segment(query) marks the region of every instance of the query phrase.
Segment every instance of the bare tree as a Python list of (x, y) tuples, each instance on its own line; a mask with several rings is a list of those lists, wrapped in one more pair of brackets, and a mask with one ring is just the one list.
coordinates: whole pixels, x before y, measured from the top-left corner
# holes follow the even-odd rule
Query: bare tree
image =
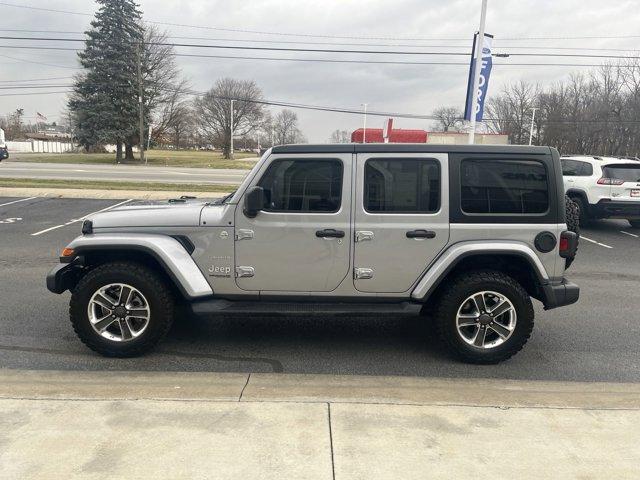
[(457, 130), (462, 124), (463, 113), (459, 108), (453, 107), (441, 107), (434, 110), (433, 115), (437, 118), (437, 123), (434, 127), (435, 129), (443, 132), (447, 132), (451, 130)]
[(298, 118), (296, 113), (285, 108), (274, 117), (273, 125), (275, 144), (280, 145), (304, 142), (304, 138), (298, 126)]
[(231, 111), (231, 100), (233, 100), (233, 127), (234, 135), (241, 136), (247, 135), (259, 127), (264, 114), (263, 105), (255, 102), (262, 99), (262, 92), (254, 81), (239, 80), (228, 78), (224, 78), (217, 81), (212, 89), (195, 101), (195, 110), (197, 119), (204, 134), (212, 143), (218, 142), (222, 144), (225, 158), (230, 157)]
[(331, 144), (332, 143), (350, 143), (351, 141), (351, 137), (350, 133), (346, 130), (344, 130), (336, 129), (336, 130), (332, 132), (330, 139)]
[(488, 100), (486, 107), (486, 112), (487, 124), (490, 130), (495, 133), (503, 133), (508, 135), (511, 143), (518, 144), (523, 144), (528, 143), (528, 141), (532, 109), (536, 104), (538, 93), (538, 88), (534, 85), (523, 81), (514, 84), (505, 86), (501, 94)]

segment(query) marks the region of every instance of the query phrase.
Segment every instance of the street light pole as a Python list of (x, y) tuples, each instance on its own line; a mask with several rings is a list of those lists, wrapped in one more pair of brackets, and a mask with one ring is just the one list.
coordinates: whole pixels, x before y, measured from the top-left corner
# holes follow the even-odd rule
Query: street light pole
[(364, 112), (363, 131), (363, 143), (366, 143), (366, 127), (367, 113), (367, 109), (368, 105), (369, 104), (366, 103), (362, 104), (364, 107)]
[(141, 45), (142, 44), (138, 43), (137, 50), (137, 66), (139, 102), (139, 142), (140, 158), (141, 162), (147, 163), (145, 156), (144, 147), (144, 116), (143, 93), (142, 65), (141, 56)]
[(538, 107), (532, 107), (530, 110), (532, 111), (532, 115), (530, 129), (529, 141), (529, 145), (532, 145), (532, 139), (534, 126), (535, 114), (536, 110), (540, 108)]
[(230, 159), (234, 159), (234, 138), (233, 140), (234, 132), (234, 128), (233, 124), (234, 120), (234, 104), (235, 100), (231, 100), (230, 123)]
[(486, 13), (488, 0), (482, 0), (480, 26), (476, 44), (476, 49), (475, 53), (476, 57), (474, 71), (472, 95), (472, 104), (471, 109), (470, 128), (468, 138), (468, 144), (474, 144), (475, 139), (476, 119), (476, 113), (478, 106), (478, 98), (477, 94), (479, 86), (480, 74), (482, 63), (482, 56), (485, 32)]

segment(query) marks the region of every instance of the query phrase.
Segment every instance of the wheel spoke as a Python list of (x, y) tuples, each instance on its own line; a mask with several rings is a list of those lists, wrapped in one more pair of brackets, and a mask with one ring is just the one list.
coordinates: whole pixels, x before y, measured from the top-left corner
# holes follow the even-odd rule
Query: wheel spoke
[(482, 313), (487, 311), (486, 305), (484, 299), (484, 295), (485, 294), (482, 293), (475, 295), (474, 294), (473, 298), (479, 313)]
[(97, 322), (93, 323), (93, 327), (100, 332), (102, 332), (117, 320), (116, 318), (115, 318), (110, 314), (98, 320)]
[(500, 324), (494, 321), (493, 324), (489, 325), (489, 327), (504, 339), (508, 337), (512, 331)]
[(131, 292), (132, 292), (131, 288), (125, 285), (124, 284), (121, 288), (120, 294), (118, 302), (121, 305), (128, 305), (130, 300)]
[(114, 302), (105, 296), (101, 294), (98, 294), (92, 299), (94, 303), (95, 303), (103, 308), (107, 310), (111, 313), (111, 310), (115, 307)]
[(129, 309), (128, 315), (129, 317), (142, 318), (146, 319), (149, 315), (149, 311), (147, 309), (139, 308)]
[(132, 338), (133, 338), (132, 330), (131, 329), (127, 319), (121, 319), (120, 321), (119, 319), (119, 324), (123, 340), (128, 340)]
[(484, 345), (486, 333), (486, 329), (479, 327), (475, 337), (473, 341), (473, 344), (478, 347), (483, 347)]
[(512, 305), (507, 301), (506, 300), (502, 300), (491, 312), (492, 316), (497, 317), (511, 310), (512, 309)]

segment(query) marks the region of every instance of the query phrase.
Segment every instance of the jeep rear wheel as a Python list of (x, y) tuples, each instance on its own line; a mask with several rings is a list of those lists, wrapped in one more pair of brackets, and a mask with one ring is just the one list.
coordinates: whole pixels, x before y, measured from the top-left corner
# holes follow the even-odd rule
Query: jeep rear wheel
[(442, 293), (436, 309), (435, 322), (440, 338), (452, 354), (469, 363), (492, 364), (508, 359), (520, 350), (527, 342), (533, 328), (534, 313), (529, 295), (513, 278), (499, 271), (478, 271), (458, 276)]
[(173, 321), (173, 298), (162, 278), (154, 271), (142, 265), (131, 262), (114, 262), (102, 265), (92, 270), (83, 277), (73, 291), (70, 303), (70, 317), (74, 330), (83, 343), (93, 350), (105, 356), (118, 357), (130, 357), (140, 355), (150, 350), (166, 335)]

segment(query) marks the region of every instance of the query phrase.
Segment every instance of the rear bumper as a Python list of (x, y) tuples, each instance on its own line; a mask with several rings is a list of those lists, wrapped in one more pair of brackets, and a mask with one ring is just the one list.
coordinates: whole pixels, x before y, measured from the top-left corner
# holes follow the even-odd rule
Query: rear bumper
[(578, 302), (580, 290), (579, 286), (563, 278), (561, 282), (557, 284), (550, 284), (543, 286), (544, 294), (545, 297), (543, 302), (545, 310), (551, 309), (572, 304)]
[(60, 264), (53, 268), (48, 274), (46, 278), (46, 283), (47, 289), (53, 293), (60, 294), (67, 290), (73, 289), (79, 280), (82, 268), (80, 265), (73, 263), (67, 264)]
[(590, 206), (590, 213), (597, 218), (611, 218), (615, 217), (620, 218), (640, 218), (640, 198), (636, 201), (621, 201), (601, 200), (596, 204)]

